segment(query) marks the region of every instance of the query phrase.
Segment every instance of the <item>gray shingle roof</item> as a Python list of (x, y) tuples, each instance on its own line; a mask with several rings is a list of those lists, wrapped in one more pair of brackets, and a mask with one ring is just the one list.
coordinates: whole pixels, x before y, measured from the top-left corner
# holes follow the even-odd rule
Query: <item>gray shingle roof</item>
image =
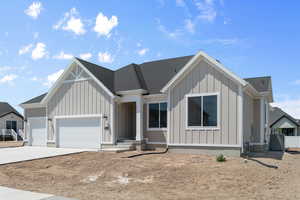
[(249, 78), (245, 78), (244, 80), (251, 84), (258, 92), (264, 92), (271, 91), (272, 89), (272, 84), (271, 77), (269, 76), (265, 76), (267, 77), (259, 77)]
[(87, 69), (111, 91), (116, 94), (119, 91), (142, 89), (147, 90), (151, 94), (156, 94), (160, 93), (160, 91), (174, 75), (178, 73), (193, 56), (183, 56), (185, 57), (180, 57), (160, 60), (156, 61), (146, 62), (138, 65), (133, 63), (119, 69), (115, 71), (109, 70), (105, 68), (83, 60), (77, 58)]
[[(78, 58), (75, 58), (83, 65), (100, 81), (113, 93), (115, 94), (119, 91), (142, 89), (147, 90), (149, 94), (159, 94), (161, 89), (182, 69), (193, 56), (193, 55), (189, 56), (185, 56), (142, 63), (143, 64), (135, 64), (133, 63), (123, 67), (115, 71), (106, 68), (89, 62)], [(254, 88), (260, 92), (271, 91), (272, 89), (271, 77), (257, 77), (255, 78), (246, 78), (245, 80), (251, 84)], [(47, 93), (44, 94), (29, 100), (22, 104), (38, 103), (45, 97)]]
[(6, 102), (0, 102), (0, 117), (1, 117), (10, 113), (14, 113), (19, 116), (23, 118), (23, 116), (16, 110), (10, 105)]
[(285, 117), (289, 119), (297, 125), (300, 126), (300, 125), (299, 121), (294, 118), (285, 112), (281, 109), (277, 107), (273, 107), (270, 109), (269, 116), (269, 123), (271, 127), (272, 125), (283, 117)]
[(47, 94), (48, 93), (43, 93), (45, 94), (40, 95), (29, 100), (22, 103), (23, 104), (29, 104), (36, 103), (40, 103), (42, 100)]

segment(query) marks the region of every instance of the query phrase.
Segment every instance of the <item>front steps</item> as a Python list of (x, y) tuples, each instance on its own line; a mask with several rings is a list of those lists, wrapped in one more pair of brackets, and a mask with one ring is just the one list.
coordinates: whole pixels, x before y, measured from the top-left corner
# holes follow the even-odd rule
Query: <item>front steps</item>
[(133, 140), (119, 140), (118, 139), (117, 144), (113, 145), (114, 144), (106, 144), (102, 145), (102, 151), (109, 152), (114, 152), (118, 153), (121, 152), (132, 151), (136, 150), (136, 146), (138, 143), (137, 141)]

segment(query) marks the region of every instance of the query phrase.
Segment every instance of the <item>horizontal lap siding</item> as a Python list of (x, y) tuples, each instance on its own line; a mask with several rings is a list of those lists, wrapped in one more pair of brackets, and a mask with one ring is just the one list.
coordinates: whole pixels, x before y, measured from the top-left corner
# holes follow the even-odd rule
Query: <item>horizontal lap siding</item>
[[(85, 81), (80, 81), (76, 82), (64, 83), (55, 93), (51, 98), (48, 104), (48, 117), (53, 118), (54, 116), (75, 115), (82, 115), (103, 114), (108, 116), (108, 124), (110, 121), (111, 113), (110, 109), (111, 109), (110, 103), (111, 99), (109, 95), (93, 80), (87, 80)], [(104, 131), (103, 136), (103, 142), (111, 142), (111, 133), (110, 129)], [(53, 122), (49, 122), (48, 131), (49, 132), (48, 137), (50, 140), (54, 138), (53, 124), (50, 124)]]
[(10, 120), (15, 121), (16, 121), (17, 125), (17, 130), (22, 129), (23, 129), (23, 120), (20, 116), (13, 114), (15, 113), (12, 113), (8, 114), (0, 118), (0, 130), (2, 129), (6, 129), (6, 122), (7, 120), (12, 121)]
[[(170, 130), (170, 144), (212, 144), (235, 145), (239, 144), (238, 127), (238, 121), (237, 117), (238, 111), (238, 86), (231, 80), (202, 60), (201, 62), (196, 64), (196, 65), (170, 92), (171, 109), (170, 116), (171, 125)], [(186, 130), (186, 104), (185, 95), (199, 93), (214, 93), (219, 92), (220, 104), (220, 121), (219, 130)]]

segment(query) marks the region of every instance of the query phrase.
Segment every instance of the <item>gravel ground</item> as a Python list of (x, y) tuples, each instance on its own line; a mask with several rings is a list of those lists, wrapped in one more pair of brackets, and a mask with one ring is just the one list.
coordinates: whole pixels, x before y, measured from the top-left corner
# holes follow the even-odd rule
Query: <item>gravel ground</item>
[(111, 199), (142, 200), (153, 199), (238, 199), (300, 199), (300, 154), (284, 154), (282, 160), (267, 158), (254, 158), (263, 163), (278, 166), (278, 169), (270, 168), (251, 160), (246, 161), (242, 158), (228, 157), (226, 162), (222, 163), (215, 162), (215, 156), (197, 155), (171, 154), (150, 155), (132, 158), (123, 158), (137, 152), (121, 153), (86, 152), (78, 154), (38, 160), (0, 166), (0, 185), (20, 189), (51, 194), (84, 200)]

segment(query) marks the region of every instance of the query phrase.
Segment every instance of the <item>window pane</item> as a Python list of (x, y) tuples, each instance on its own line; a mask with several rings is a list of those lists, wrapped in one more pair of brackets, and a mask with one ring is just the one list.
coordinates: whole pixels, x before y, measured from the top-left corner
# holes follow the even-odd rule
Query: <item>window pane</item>
[(201, 97), (188, 97), (188, 126), (201, 126)]
[(160, 127), (162, 128), (166, 128), (167, 126), (167, 103), (160, 103)]
[(159, 128), (159, 104), (157, 103), (155, 104), (149, 104), (149, 128)]
[(213, 96), (204, 96), (203, 99), (203, 126), (217, 126), (217, 96), (215, 95)]

